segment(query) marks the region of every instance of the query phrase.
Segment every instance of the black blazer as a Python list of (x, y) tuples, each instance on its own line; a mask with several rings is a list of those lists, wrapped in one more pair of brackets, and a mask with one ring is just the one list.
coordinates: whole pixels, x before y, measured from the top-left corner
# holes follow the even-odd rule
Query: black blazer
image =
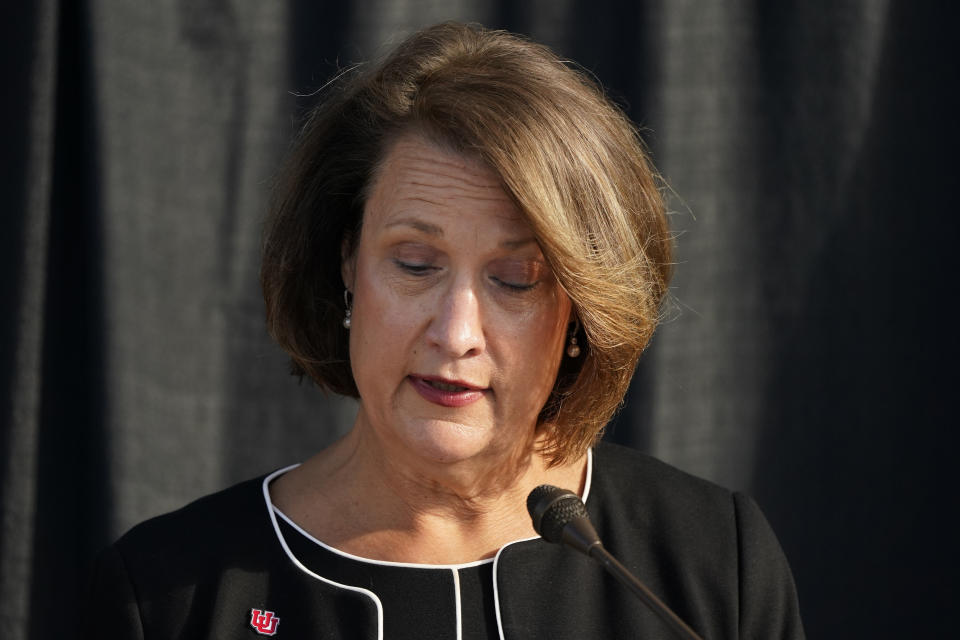
[[(91, 590), (87, 630), (89, 638), (260, 638), (252, 623), (258, 611), (281, 619), (275, 627), (267, 617), (259, 618), (261, 632), (275, 631), (275, 638), (383, 638), (383, 615), (376, 597), (362, 585), (341, 585), (301, 566), (278, 535), (279, 530), (261, 478), (240, 484), (135, 527), (100, 555)], [(607, 548), (705, 639), (742, 639), (804, 638), (790, 569), (772, 531), (753, 500), (691, 476), (650, 457), (615, 445), (600, 444), (593, 450), (586, 506)], [(538, 538), (504, 545), (492, 566), (500, 637), (508, 639), (670, 638), (670, 632), (657, 617), (589, 559)], [(423, 621), (419, 637), (458, 638), (453, 614)]]

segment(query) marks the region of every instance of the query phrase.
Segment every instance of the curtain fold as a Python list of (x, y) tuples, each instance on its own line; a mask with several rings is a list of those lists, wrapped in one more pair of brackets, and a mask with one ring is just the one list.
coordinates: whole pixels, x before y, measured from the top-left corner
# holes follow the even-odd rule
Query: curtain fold
[(1, 401), (4, 419), (0, 460), (2, 515), (0, 522), (0, 617), (21, 638), (30, 618), (33, 546), (32, 526), (37, 510), (38, 457), (38, 428), (41, 410), (43, 335), (50, 213), (49, 208), (53, 169), (57, 61), (58, 11), (54, 1), (40, 1), (23, 6), (7, 8), (3, 28), (5, 46), (4, 69), (10, 92), (3, 100), (2, 115), (3, 141), (2, 165), (4, 178), (0, 187), (5, 210), (2, 246), (4, 273), (2, 291), (5, 313), (0, 325), (3, 334), (0, 340), (3, 388)]

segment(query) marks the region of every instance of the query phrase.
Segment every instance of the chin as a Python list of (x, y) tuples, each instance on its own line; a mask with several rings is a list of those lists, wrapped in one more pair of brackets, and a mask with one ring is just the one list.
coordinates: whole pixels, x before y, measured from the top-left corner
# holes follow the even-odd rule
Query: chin
[(447, 421), (432, 420), (419, 425), (409, 433), (412, 448), (418, 456), (439, 464), (452, 464), (469, 460), (491, 453), (493, 449), (489, 429)]

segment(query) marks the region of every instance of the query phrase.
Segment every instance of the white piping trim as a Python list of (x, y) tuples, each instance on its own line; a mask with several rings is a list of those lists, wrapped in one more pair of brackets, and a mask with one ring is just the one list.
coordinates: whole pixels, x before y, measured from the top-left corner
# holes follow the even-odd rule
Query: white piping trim
[[(465, 563), (445, 564), (412, 563), (380, 560), (360, 556), (343, 551), (327, 544), (311, 535), (276, 506), (271, 501), (267, 492), (267, 499), (268, 503), (275, 513), (283, 518), (285, 522), (311, 541), (329, 551), (343, 557), (362, 562), (385, 566), (424, 569), (461, 569), (470, 568), (493, 562), (495, 558), (488, 558)], [(581, 498), (585, 503), (588, 497), (591, 485), (593, 461), (592, 448), (587, 453), (587, 466), (583, 492)], [(275, 473), (272, 478), (299, 465), (292, 465)]]
[(268, 487), (271, 480), (299, 465), (292, 465), (274, 472), (264, 479), (262, 487), (267, 510), (277, 538), (287, 556), (295, 566), (308, 575), (330, 585), (365, 595), (372, 599), (376, 606), (378, 619), (378, 626), (377, 636), (378, 640), (383, 640), (383, 606), (378, 596), (368, 589), (339, 583), (323, 577), (313, 572), (303, 565), (293, 554), (286, 542), (279, 528), (274, 511), (275, 510), (270, 497)]
[[(528, 541), (539, 539), (541, 536), (537, 535), (526, 539), (513, 541), (500, 548), (494, 558), (492, 574), (495, 610), (498, 632), (500, 640), (505, 640), (501, 616), (500, 605), (500, 601), (497, 576), (500, 557), (502, 553), (508, 546)], [(592, 448), (587, 451), (587, 466), (583, 492), (580, 499), (585, 503), (589, 496), (590, 489), (592, 484), (593, 464), (593, 450)]]
[(593, 465), (593, 448), (587, 450), (587, 466), (583, 492), (580, 499), (585, 503), (588, 500), (590, 491), (592, 485)]
[[(539, 535), (509, 542), (501, 547), (493, 558), (467, 563), (448, 565), (443, 565), (408, 563), (374, 560), (347, 553), (330, 546), (317, 539), (304, 530), (273, 504), (268, 491), (268, 484), (276, 477), (298, 466), (295, 464), (275, 471), (263, 480), (263, 492), (269, 515), (278, 539), (287, 555), (296, 566), (307, 574), (328, 584), (368, 595), (376, 604), (378, 612), (378, 640), (383, 640), (383, 609), (381, 601), (373, 592), (363, 588), (340, 584), (316, 574), (308, 569), (293, 555), (281, 533), (276, 518), (276, 514), (280, 515), (288, 524), (310, 540), (330, 551), (345, 557), (368, 563), (390, 566), (431, 569), (449, 569), (453, 572), (456, 598), (457, 640), (461, 639), (461, 613), (460, 590), (458, 569), (482, 565), (489, 562), (493, 562), (492, 575), (496, 620), (500, 640), (505, 640), (501, 616), (497, 576), (500, 556), (508, 546), (540, 538)], [(593, 448), (587, 450), (587, 468), (581, 500), (585, 503), (588, 499), (592, 485), (593, 467)]]
[(379, 560), (354, 555), (331, 546), (314, 537), (302, 528), (274, 505), (271, 504), (272, 509), (285, 520), (288, 524), (314, 543), (337, 555), (354, 560), (367, 563), (386, 566), (408, 568), (454, 570), (474, 567), (493, 562), (493, 557), (470, 562), (457, 564), (431, 564), (413, 563)]
[(515, 541), (506, 544), (500, 548), (495, 556), (494, 561), (492, 574), (495, 610), (498, 631), (500, 640), (505, 640), (501, 617), (500, 604), (497, 576), (499, 560), (503, 551), (509, 546), (523, 542), (539, 539), (539, 535), (524, 539)]
[(462, 640), (462, 615), (461, 594), (459, 572), (455, 567), (451, 569), (453, 575), (455, 598), (456, 626), (456, 640)]

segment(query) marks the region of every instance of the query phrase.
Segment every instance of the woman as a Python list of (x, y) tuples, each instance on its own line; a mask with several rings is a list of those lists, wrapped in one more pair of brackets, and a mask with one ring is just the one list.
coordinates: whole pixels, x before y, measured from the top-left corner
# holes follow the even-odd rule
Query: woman
[(515, 638), (666, 637), (662, 623), (587, 559), (537, 538), (524, 507), (529, 491), (544, 482), (580, 493), (608, 548), (704, 638), (803, 637), (790, 572), (774, 537), (753, 502), (636, 453), (595, 442), (622, 399), (639, 356), (650, 338), (670, 273), (670, 241), (656, 179), (630, 122), (593, 84), (542, 47), (505, 33), (446, 23), (413, 35), (375, 68), (339, 78), (311, 117), (280, 179), (265, 235), (262, 277), (270, 332), (291, 356), (295, 373), (309, 375), (320, 387), (359, 398), (357, 419), (348, 435), (302, 464), (232, 488), (133, 529), (101, 557), (93, 610), (98, 637), (144, 637)]

